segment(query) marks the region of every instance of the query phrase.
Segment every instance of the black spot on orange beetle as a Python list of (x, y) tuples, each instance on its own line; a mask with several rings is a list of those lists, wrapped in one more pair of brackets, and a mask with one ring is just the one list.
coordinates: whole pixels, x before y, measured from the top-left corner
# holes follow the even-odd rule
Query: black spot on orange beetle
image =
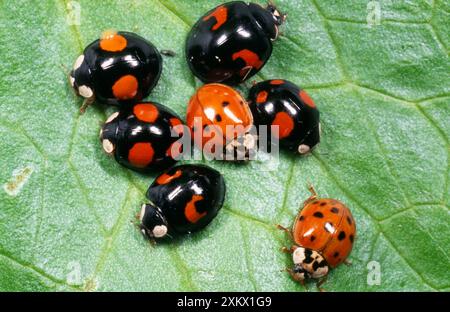
[(349, 216), (347, 216), (347, 221), (349, 225), (353, 225), (351, 224), (353, 223), (351, 217)]
[(216, 121), (221, 122), (222, 120), (222, 118), (220, 114), (217, 114), (215, 117)]
[(338, 236), (338, 240), (341, 241), (344, 239), (345, 239), (346, 235), (344, 231), (341, 231)]
[(316, 238), (316, 237), (312, 235), (310, 238), (310, 241), (313, 242)]
[(339, 256), (339, 252), (335, 252), (333, 255), (334, 258), (337, 258)]
[(353, 244), (354, 240), (354, 236), (352, 233), (349, 237), (350, 240)]
[(303, 215), (299, 217), (299, 221), (303, 221), (305, 218)]
[(328, 203), (325, 202), (321, 202), (320, 205), (321, 206), (323, 207), (324, 206)]
[(223, 101), (222, 104), (223, 107), (225, 107), (229, 105), (230, 103), (227, 101)]
[(323, 214), (320, 212), (315, 212), (313, 215), (314, 217), (319, 218), (323, 218)]
[(338, 214), (339, 213), (339, 209), (335, 207), (332, 207), (330, 211), (335, 214)]

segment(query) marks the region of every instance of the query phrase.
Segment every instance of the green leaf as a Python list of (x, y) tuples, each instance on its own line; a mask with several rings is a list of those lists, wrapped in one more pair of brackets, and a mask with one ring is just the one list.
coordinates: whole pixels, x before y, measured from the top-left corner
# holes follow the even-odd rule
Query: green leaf
[[(203, 231), (175, 242), (154, 247), (144, 240), (132, 222), (145, 198), (144, 193), (154, 176), (139, 175), (120, 166), (102, 152), (98, 139), (100, 125), (112, 110), (96, 104), (81, 117), (78, 112), (81, 102), (70, 90), (63, 65), (69, 67), (87, 44), (99, 36), (103, 29), (131, 30), (149, 39), (159, 48), (176, 51), (177, 57), (165, 58), (162, 78), (149, 98), (169, 106), (183, 116), (189, 98), (198, 84), (188, 69), (184, 56), (184, 40), (192, 24), (204, 13), (221, 1), (156, 1), (46, 1), (0, 1), (0, 160), (0, 290), (154, 290), (303, 291), (303, 287), (279, 270), (291, 265), (290, 257), (280, 252), (280, 247), (290, 244), (288, 238), (273, 226), (278, 223), (290, 225), (301, 204), (308, 196), (307, 185), (312, 182), (321, 196), (337, 198), (348, 204), (357, 222), (359, 235), (351, 255), (352, 267), (341, 266), (331, 272), (325, 287), (328, 291), (450, 290), (449, 138), (450, 130), (449, 24), (450, 4), (449, 0), (380, 1), (381, 22), (368, 25), (367, 16), (374, 17), (376, 5), (362, 0), (339, 2), (330, 0), (314, 1), (278, 0), (277, 4), (289, 17), (275, 46), (273, 55), (256, 79), (286, 78), (304, 87), (317, 103), (322, 117), (323, 141), (310, 157), (297, 157), (282, 151), (277, 170), (270, 171), (265, 163), (242, 165), (218, 162), (208, 162), (225, 176), (228, 188), (225, 206), (214, 222)], [(373, 276), (372, 261), (379, 263), (381, 282), (378, 286), (368, 282)], [(77, 4), (81, 7), (80, 26), (67, 22)]]

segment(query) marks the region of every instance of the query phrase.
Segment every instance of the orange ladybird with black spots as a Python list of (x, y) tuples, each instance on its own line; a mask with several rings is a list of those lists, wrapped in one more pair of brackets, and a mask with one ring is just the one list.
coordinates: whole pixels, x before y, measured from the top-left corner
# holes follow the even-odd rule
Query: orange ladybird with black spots
[(218, 159), (237, 160), (247, 160), (256, 147), (256, 134), (253, 128), (253, 117), (246, 101), (239, 92), (229, 86), (217, 83), (210, 83), (198, 88), (190, 100), (187, 108), (186, 119), (186, 124), (190, 128), (192, 137), (197, 146), (208, 156), (217, 156)]
[(223, 176), (216, 170), (204, 165), (182, 165), (173, 167), (156, 178), (149, 188), (146, 195), (150, 203), (142, 205), (141, 211), (139, 216), (140, 220), (140, 227), (144, 236), (154, 239), (159, 239), (186, 234), (200, 230), (207, 226), (215, 217), (222, 207), (224, 200), (226, 188)]
[(338, 200), (330, 198), (319, 198), (311, 185), (310, 190), (312, 194), (304, 203), (302, 208), (295, 219), (294, 224), (291, 230), (278, 225), (278, 227), (288, 233), (294, 244), (291, 248), (282, 247), (282, 250), (292, 254), (294, 267), (286, 269), (293, 279), (303, 284), (308, 279), (318, 279), (318, 288), (323, 283), (330, 269), (336, 267), (342, 263), (348, 262), (347, 259), (352, 249), (356, 236), (356, 224), (354, 219), (350, 210), (345, 204)]
[(77, 59), (69, 75), (70, 82), (76, 93), (85, 98), (87, 102), (91, 103), (95, 100), (111, 105), (120, 105), (133, 101), (139, 101), (146, 97), (158, 82), (162, 69), (162, 60), (160, 54), (154, 45), (145, 39), (131, 32), (125, 32), (105, 31), (100, 39), (96, 40), (87, 46), (82, 54)]
[(188, 36), (186, 43), (186, 57), (190, 68), (194, 75), (206, 83), (218, 82), (233, 85), (241, 83), (256, 74), (264, 65), (270, 57), (272, 52), (272, 41), (277, 39), (279, 32), (278, 28), (285, 21), (285, 16), (278, 11), (276, 7), (270, 4), (265, 7), (255, 3), (246, 3), (242, 1), (233, 1), (217, 6), (201, 17), (193, 27)]
[[(305, 91), (293, 83), (286, 80), (278, 79), (272, 79), (255, 84), (250, 90), (248, 100), (255, 124), (259, 130), (261, 125), (267, 126), (267, 131), (263, 136), (260, 130), (259, 134), (260, 140), (267, 138), (267, 141), (275, 144), (277, 140), (280, 145), (292, 150), (296, 151), (301, 154), (305, 154), (312, 150), (320, 141), (320, 114), (314, 102)], [(277, 128), (270, 127), (275, 125)]]
[(147, 172), (156, 169), (166, 168), (172, 165), (183, 156), (183, 147), (181, 139), (185, 131), (183, 123), (177, 115), (166, 107), (160, 104), (152, 102), (138, 102), (133, 106), (124, 109), (111, 115), (103, 126), (100, 133), (100, 138), (104, 151), (109, 154), (114, 156), (117, 161), (124, 166), (139, 172)]

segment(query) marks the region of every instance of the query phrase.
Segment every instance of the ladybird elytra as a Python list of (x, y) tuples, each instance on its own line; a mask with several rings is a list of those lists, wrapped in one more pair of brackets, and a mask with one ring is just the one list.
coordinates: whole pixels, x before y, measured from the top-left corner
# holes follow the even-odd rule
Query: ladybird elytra
[(254, 123), (259, 130), (263, 125), (267, 127), (267, 131), (263, 133), (259, 133), (260, 137), (266, 137), (271, 140), (271, 144), (278, 145), (303, 155), (308, 153), (320, 143), (320, 114), (318, 109), (311, 97), (303, 90), (292, 82), (282, 79), (273, 79), (260, 82), (253, 85), (249, 92), (248, 101), (254, 119)]
[(95, 100), (106, 104), (120, 106), (130, 105), (130, 102), (140, 101), (149, 94), (158, 82), (162, 69), (162, 59), (160, 53), (152, 43), (138, 35), (130, 32), (105, 31), (101, 38), (90, 43), (76, 60), (69, 76), (70, 83), (75, 92), (86, 99), (86, 104), (90, 104)]
[(242, 1), (232, 1), (215, 7), (198, 19), (188, 35), (186, 42), (186, 57), (190, 68), (194, 75), (206, 83), (218, 82), (233, 85), (243, 82), (253, 76), (263, 67), (270, 57), (272, 52), (272, 41), (276, 40), (279, 32), (278, 28), (284, 21), (286, 16), (280, 13), (275, 6), (270, 4), (265, 7), (255, 3), (246, 3)]
[[(243, 150), (243, 153), (252, 150), (255, 146), (256, 139), (250, 139), (254, 137), (253, 117), (251, 111), (247, 103), (240, 93), (231, 87), (223, 84), (213, 83), (204, 85), (197, 90), (191, 98), (187, 107), (186, 122), (187, 126), (191, 129), (192, 136), (196, 145), (206, 153), (210, 152), (209, 147), (214, 148), (213, 153), (218, 153), (222, 155), (227, 152), (227, 149), (235, 152)], [(246, 155), (238, 155), (244, 159)]]
[[(100, 138), (104, 151), (108, 154), (113, 155), (117, 162), (126, 167), (141, 172), (149, 172), (159, 169), (164, 169), (174, 164), (180, 157), (182, 153), (182, 146), (177, 146), (184, 134), (184, 125), (181, 119), (172, 111), (163, 105), (153, 102), (139, 102), (128, 108), (112, 114), (106, 121), (100, 132)], [(174, 155), (173, 150), (179, 151)]]
[(223, 176), (216, 170), (204, 165), (179, 165), (171, 168), (157, 177), (148, 189), (146, 195), (149, 202), (142, 206), (140, 215), (141, 229), (145, 236), (155, 239), (160, 239), (166, 237), (171, 237), (188, 234), (202, 229), (208, 225), (216, 216), (222, 207), (224, 201), (226, 189), (225, 182)]

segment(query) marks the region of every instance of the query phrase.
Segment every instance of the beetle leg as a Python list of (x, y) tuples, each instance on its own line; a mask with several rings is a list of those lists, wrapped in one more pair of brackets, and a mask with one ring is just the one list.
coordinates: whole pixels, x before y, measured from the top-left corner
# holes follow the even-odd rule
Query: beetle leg
[(91, 105), (92, 105), (95, 100), (95, 97), (93, 96), (89, 98), (85, 98), (81, 107), (80, 108), (80, 114), (84, 114), (87, 108)]
[(292, 254), (295, 250), (296, 249), (293, 245), (291, 248), (285, 247), (283, 246), (281, 249), (282, 252)]
[(305, 280), (300, 280), (296, 278), (294, 273), (292, 269), (288, 268), (285, 268), (284, 270), (280, 270), (283, 271), (287, 272), (290, 275), (293, 280), (301, 284), (305, 289), (306, 290), (308, 290), (306, 286)]
[(327, 274), (326, 276), (319, 280), (316, 284), (317, 289), (321, 292), (327, 292), (321, 287), (327, 280)]
[(293, 235), (291, 230), (282, 226), (283, 225), (277, 224), (276, 226), (278, 229), (283, 231), (287, 233), (291, 240), (293, 240)]
[(317, 199), (317, 195), (318, 196), (312, 184), (309, 184), (308, 188), (311, 193), (311, 196), (304, 201), (303, 206), (305, 206), (309, 203)]

